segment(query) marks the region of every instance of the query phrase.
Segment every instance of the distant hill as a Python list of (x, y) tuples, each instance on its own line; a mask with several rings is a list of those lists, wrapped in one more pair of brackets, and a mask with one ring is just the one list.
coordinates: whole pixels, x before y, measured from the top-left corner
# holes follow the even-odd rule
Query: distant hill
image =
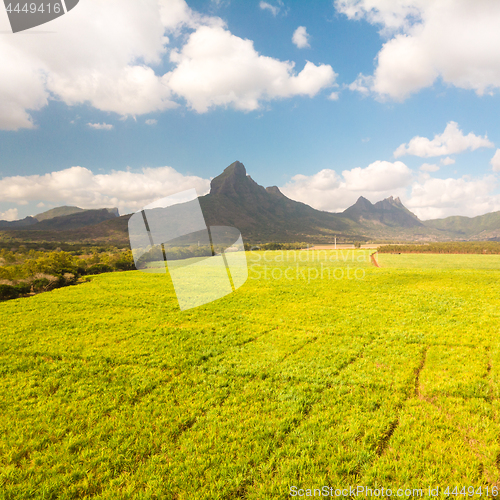
[(30, 229), (37, 230), (71, 230), (94, 225), (118, 217), (117, 209), (105, 209), (88, 210), (84, 210), (74, 213), (68, 215), (51, 217), (41, 221), (35, 226), (29, 226)]
[(39, 222), (57, 217), (66, 216), (85, 211), (85, 210), (75, 206), (60, 206), (62, 207), (57, 207), (36, 215), (33, 217)]
[[(500, 211), (473, 218), (459, 217), (422, 221), (402, 204), (399, 198), (390, 197), (374, 204), (362, 196), (356, 203), (341, 213), (324, 212), (288, 198), (275, 186), (265, 188), (256, 183), (246, 172), (244, 165), (237, 161), (228, 166), (222, 173), (211, 181), (210, 193), (199, 198), (207, 226), (232, 226), (239, 229), (246, 243), (299, 241), (319, 243), (331, 243), (336, 235), (338, 241), (368, 240), (405, 241), (435, 241), (500, 239)], [(0, 238), (12, 240), (112, 244), (118, 246), (128, 246), (128, 221), (131, 215), (119, 216), (117, 209), (84, 210), (77, 207), (59, 207), (33, 217), (11, 222), (0, 221)]]
[(494, 212), (471, 218), (463, 216), (453, 216), (442, 219), (438, 219), (425, 221), (426, 227), (434, 228), (442, 232), (453, 235), (457, 238), (462, 239), (476, 239), (480, 240), (497, 239), (500, 237), (500, 212)]
[(39, 222), (33, 217), (29, 216), (21, 220), (10, 221), (0, 220), (0, 230), (5, 229), (14, 229), (21, 228), (29, 226), (33, 226)]
[(115, 217), (96, 224), (66, 230), (50, 229), (38, 230), (31, 228), (5, 230), (0, 228), (0, 240), (5, 239), (21, 241), (41, 242), (45, 241), (52, 242), (81, 243), (87, 243), (113, 245), (119, 247), (125, 247), (129, 246), (128, 230), (128, 221), (131, 215), (124, 215), (126, 216)]
[[(108, 208), (93, 210), (84, 210), (77, 207), (58, 207), (62, 210), (54, 209), (40, 215), (42, 220), (38, 221), (36, 217), (28, 217), (24, 219), (16, 221), (0, 221), (0, 231), (5, 231), (9, 238), (29, 240), (66, 241), (81, 241), (85, 240), (86, 236), (85, 232), (80, 232), (80, 228), (95, 227), (102, 223), (119, 217), (118, 209), (114, 208)], [(68, 211), (73, 212), (67, 215), (56, 215), (59, 213), (64, 213)], [(97, 231), (102, 237), (102, 230), (98, 229)], [(88, 235), (93, 231), (87, 231)], [(66, 232), (70, 232), (67, 236)]]

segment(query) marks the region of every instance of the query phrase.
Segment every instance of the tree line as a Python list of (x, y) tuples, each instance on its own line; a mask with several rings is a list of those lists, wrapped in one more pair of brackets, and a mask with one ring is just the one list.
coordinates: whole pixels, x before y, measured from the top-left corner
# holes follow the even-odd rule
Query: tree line
[(421, 244), (396, 244), (384, 245), (378, 248), (378, 253), (423, 253), (446, 254), (500, 254), (500, 242), (494, 241), (472, 241), (468, 242), (440, 242)]

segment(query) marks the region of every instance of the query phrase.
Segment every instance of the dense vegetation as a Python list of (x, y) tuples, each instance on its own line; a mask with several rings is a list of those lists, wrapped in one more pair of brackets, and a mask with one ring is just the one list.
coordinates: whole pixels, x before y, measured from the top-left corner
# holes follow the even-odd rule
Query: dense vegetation
[(251, 244), (245, 243), (244, 245), (246, 251), (267, 250), (296, 250), (305, 249), (313, 245), (309, 243), (303, 242), (293, 242), (289, 243), (277, 242), (269, 242), (267, 243), (255, 244)]
[(47, 291), (64, 286), (75, 284), (81, 276), (98, 274), (105, 272), (130, 270), (135, 268), (131, 252), (114, 249), (105, 250), (96, 248), (89, 254), (82, 254), (77, 250), (71, 252), (61, 251), (28, 250), (25, 245), (13, 250), (0, 249), (0, 300), (12, 299), (32, 293)]
[(378, 248), (379, 253), (425, 253), (448, 254), (500, 254), (500, 242), (492, 241), (472, 241), (468, 242), (440, 242), (424, 244), (396, 244), (384, 245)]
[[(499, 484), (500, 390), (500, 270), (471, 268), (470, 262), (491, 261), (495, 256), (454, 256), (458, 269), (427, 269), (426, 262), (439, 256), (380, 256), (388, 261), (380, 268), (371, 267), (367, 251), (276, 251), (248, 252), (249, 280), (236, 292), (210, 304), (180, 312), (169, 276), (132, 272), (95, 275), (89, 283), (0, 304), (0, 389), (2, 396), (0, 423), (0, 485), (2, 499), (148, 499), (187, 500), (288, 498), (293, 485), (300, 488), (366, 486), (392, 488), (415, 488), (469, 486), (486, 489)], [(419, 268), (395, 269), (388, 264), (407, 257), (420, 264)]]

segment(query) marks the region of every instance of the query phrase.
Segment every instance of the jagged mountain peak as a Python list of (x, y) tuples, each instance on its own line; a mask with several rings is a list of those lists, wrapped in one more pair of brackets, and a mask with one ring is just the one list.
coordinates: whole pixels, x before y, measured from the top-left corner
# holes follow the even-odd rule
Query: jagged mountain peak
[(241, 176), (245, 176), (247, 175), (245, 166), (240, 162), (239, 161), (235, 161), (224, 170), (224, 172), (229, 174)]
[(372, 208), (374, 206), (373, 205), (369, 200), (362, 196), (360, 196), (354, 205), (353, 205), (346, 210), (348, 210), (351, 208), (356, 207), (362, 209), (368, 210)]
[(265, 189), (254, 181), (246, 172), (244, 165), (240, 161), (234, 162), (225, 169), (222, 174), (212, 179), (211, 184), (210, 195), (222, 195), (233, 198), (236, 198), (252, 196), (260, 196), (265, 193)]
[(389, 210), (394, 207), (397, 208), (401, 208), (406, 210), (406, 208), (401, 201), (399, 197), (394, 198), (393, 196), (389, 196), (389, 197), (376, 203), (375, 204), (374, 206), (378, 208)]
[(214, 178), (211, 182), (210, 194), (218, 195), (223, 194), (229, 195), (237, 193), (239, 185), (244, 184), (247, 180), (246, 170), (243, 164), (239, 161), (235, 161), (226, 168), (224, 170), (221, 174)]
[(403, 205), (399, 197), (395, 197), (391, 196), (374, 204), (365, 198), (361, 196), (356, 203), (344, 211), (342, 215), (358, 222), (364, 223), (369, 222), (378, 224), (379, 223), (389, 226), (413, 227), (422, 225), (421, 221)]

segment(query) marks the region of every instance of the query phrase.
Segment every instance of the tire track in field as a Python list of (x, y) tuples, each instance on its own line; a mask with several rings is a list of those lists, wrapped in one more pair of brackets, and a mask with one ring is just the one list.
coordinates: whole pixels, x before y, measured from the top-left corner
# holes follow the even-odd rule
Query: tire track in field
[[(283, 363), (286, 359), (295, 354), (303, 349), (308, 345), (317, 341), (318, 340), (318, 336), (314, 336), (305, 340), (302, 345), (298, 346), (297, 348), (286, 353), (284, 355), (281, 359), (274, 363), (270, 363), (264, 367), (262, 371), (264, 371), (270, 367), (278, 365), (281, 363)], [(252, 379), (254, 378), (256, 377), (252, 377)]]
[[(420, 375), (425, 365), (427, 354), (429, 348), (428, 344), (424, 349), (421, 361), (417, 368), (415, 372), (414, 398), (415, 397), (422, 399), (422, 398), (420, 390)], [(406, 398), (405, 403), (406, 401), (411, 398)]]
[[(488, 462), (488, 458), (480, 449), (477, 442), (470, 434), (469, 430), (458, 423), (455, 422), (452, 415), (450, 415), (443, 409), (433, 401), (428, 401), (426, 400), (443, 414), (450, 420), (452, 425), (461, 432), (468, 446), (479, 461), (479, 474), (483, 477), (485, 482), (491, 486), (499, 486), (499, 480), (498, 476), (495, 481), (487, 475), (485, 469), (484, 462)], [(491, 345), (487, 345), (485, 348), (485, 354), (487, 359), (486, 372), (484, 376), (487, 379), (489, 388), (489, 395), (484, 398), (485, 402), (491, 404), (495, 398), (494, 393), (494, 388), (492, 387), (491, 372), (492, 368), (491, 349)], [(500, 451), (498, 451), (495, 458), (495, 466), (500, 476)], [(464, 400), (470, 400), (471, 397), (462, 396)], [(500, 434), (497, 439), (500, 444)]]
[[(427, 352), (430, 346), (426, 346), (420, 363), (415, 372), (415, 385), (413, 397), (417, 398), (432, 406), (448, 420), (451, 427), (462, 435), (464, 441), (479, 461), (479, 475), (484, 478), (485, 483), (491, 486), (499, 486), (499, 479), (493, 480), (486, 473), (484, 462), (488, 462), (488, 458), (480, 448), (476, 439), (471, 435), (470, 430), (456, 422), (456, 417), (446, 411), (443, 407), (436, 403), (435, 398), (425, 396), (420, 389), (420, 375), (426, 363)], [(487, 359), (486, 373), (483, 377), (487, 378), (490, 386), (490, 393), (494, 392), (490, 376), (492, 365), (490, 352), (491, 346), (485, 346)], [(397, 427), (391, 423), (386, 433), (384, 433), (383, 439), (392, 436)], [(500, 477), (500, 451), (498, 451), (495, 461), (496, 468)], [(490, 404), (495, 396), (491, 394), (483, 399)], [(449, 347), (449, 344), (433, 344), (432, 347), (438, 346)], [(379, 455), (380, 457), (388, 446), (386, 442), (384, 448)], [(413, 398), (409, 397), (402, 404), (400, 411), (406, 402)], [(472, 398), (467, 396), (462, 396), (464, 400), (469, 400)], [(455, 347), (465, 347), (462, 345), (455, 345)], [(500, 445), (500, 434), (497, 439)]]
[[(492, 362), (491, 345), (486, 347), (488, 358), (487, 371), (486, 376), (488, 380), (488, 384), (490, 392), (491, 404), (493, 401), (498, 399), (496, 395), (497, 391), (495, 390), (494, 383), (492, 377), (492, 372), (493, 364)], [(494, 463), (497, 471), (497, 477), (494, 479), (488, 477), (483, 468), (483, 475), (485, 476), (485, 480), (492, 486), (500, 486), (500, 449), (499, 449), (496, 454)], [(497, 438), (497, 443), (500, 447), (500, 433)], [(498, 420), (497, 414), (493, 419)]]
[[(173, 372), (166, 383), (170, 384), (173, 383), (185, 374), (190, 372), (209, 362), (213, 357), (223, 355), (231, 348), (240, 347), (255, 342), (261, 338), (279, 328), (275, 327), (264, 330), (258, 335), (229, 345), (219, 353), (201, 356), (195, 361), (189, 365), (166, 368), (159, 365), (154, 366), (150, 366), (146, 363), (135, 361), (115, 359), (108, 357), (96, 360), (102, 369), (111, 369), (117, 367), (142, 367), (146, 370), (151, 369), (167, 370)], [(218, 399), (218, 401), (203, 409), (194, 412), (172, 429), (172, 442), (178, 442), (196, 423), (196, 422), (204, 417), (210, 409), (216, 406), (221, 407), (231, 395), (233, 391), (227, 391), (227, 393)], [(72, 362), (76, 361), (86, 365), (89, 362), (95, 362), (93, 358), (72, 353), (58, 354), (54, 354), (53, 352), (39, 351), (28, 352), (24, 351), (20, 351), (13, 353), (18, 357), (24, 357), (28, 359), (35, 359), (40, 358), (47, 362)], [(141, 400), (149, 394), (157, 389), (160, 385), (156, 384), (144, 389), (139, 390), (128, 400), (134, 404), (140, 404)], [(243, 385), (246, 385), (244, 379), (250, 381), (255, 378), (242, 375), (234, 375), (234, 379), (238, 379), (243, 381)], [(317, 336), (312, 339), (307, 341), (301, 346), (290, 354), (301, 349), (310, 342), (316, 340)], [(287, 358), (285, 356), (280, 362)]]
[[(179, 425), (173, 441), (178, 442), (183, 435), (189, 431), (194, 426), (198, 420), (203, 418), (207, 414), (209, 410), (216, 406), (221, 407), (224, 405), (234, 391), (228, 391), (225, 395), (218, 400), (217, 404), (214, 404), (196, 413), (184, 424)], [(256, 341), (267, 334), (279, 328), (274, 328), (264, 331), (262, 334), (233, 345), (229, 346), (229, 348), (240, 347)], [(307, 340), (300, 346), (287, 354), (275, 364), (283, 362), (286, 358), (302, 349), (307, 345), (317, 340), (317, 336)], [(243, 381), (242, 386), (243, 387), (248, 383), (257, 378), (258, 375), (250, 376), (239, 374), (233, 374), (233, 379)], [(209, 356), (194, 367), (196, 368), (215, 356)], [(238, 496), (242, 494), (242, 486), (246, 483), (243, 481), (236, 492)], [(263, 371), (271, 365), (270, 364), (263, 368)], [(239, 496), (229, 498), (245, 498), (243, 497)], [(177, 376), (178, 377), (184, 372), (180, 372)], [(228, 350), (226, 349), (222, 354)], [(246, 490), (247, 486), (243, 488)]]
[[(306, 405), (300, 414), (301, 418), (293, 419), (291, 424), (285, 431), (280, 439), (276, 442), (267, 458), (254, 466), (259, 467), (271, 461), (279, 449), (283, 446), (284, 442), (288, 436), (302, 425), (308, 418), (315, 405), (319, 403), (324, 392), (332, 387), (333, 383), (324, 383), (324, 387), (316, 393), (315, 400), (309, 404)], [(359, 352), (353, 356), (340, 366), (332, 373), (332, 377), (336, 377), (343, 371), (358, 360), (362, 358), (365, 350), (372, 345), (384, 338), (381, 336), (375, 338), (363, 345)], [(254, 479), (253, 475), (248, 475), (240, 484), (237, 489), (233, 490), (221, 498), (227, 500), (238, 498), (246, 498), (248, 490)], [(299, 348), (295, 350), (296, 353), (312, 342), (307, 342)], [(282, 363), (288, 357), (288, 355), (274, 365)]]
[[(385, 452), (389, 445), (390, 440), (398, 427), (400, 422), (400, 414), (407, 401), (414, 397), (421, 398), (420, 387), (420, 375), (425, 365), (429, 346), (425, 346), (423, 350), (422, 356), (419, 364), (415, 370), (415, 378), (414, 380), (413, 395), (410, 390), (408, 395), (400, 404), (396, 406), (397, 414), (396, 418), (390, 422), (388, 427), (382, 434), (376, 446), (375, 450), (377, 457), (381, 457)], [(373, 460), (371, 465), (373, 466), (376, 460)]]

